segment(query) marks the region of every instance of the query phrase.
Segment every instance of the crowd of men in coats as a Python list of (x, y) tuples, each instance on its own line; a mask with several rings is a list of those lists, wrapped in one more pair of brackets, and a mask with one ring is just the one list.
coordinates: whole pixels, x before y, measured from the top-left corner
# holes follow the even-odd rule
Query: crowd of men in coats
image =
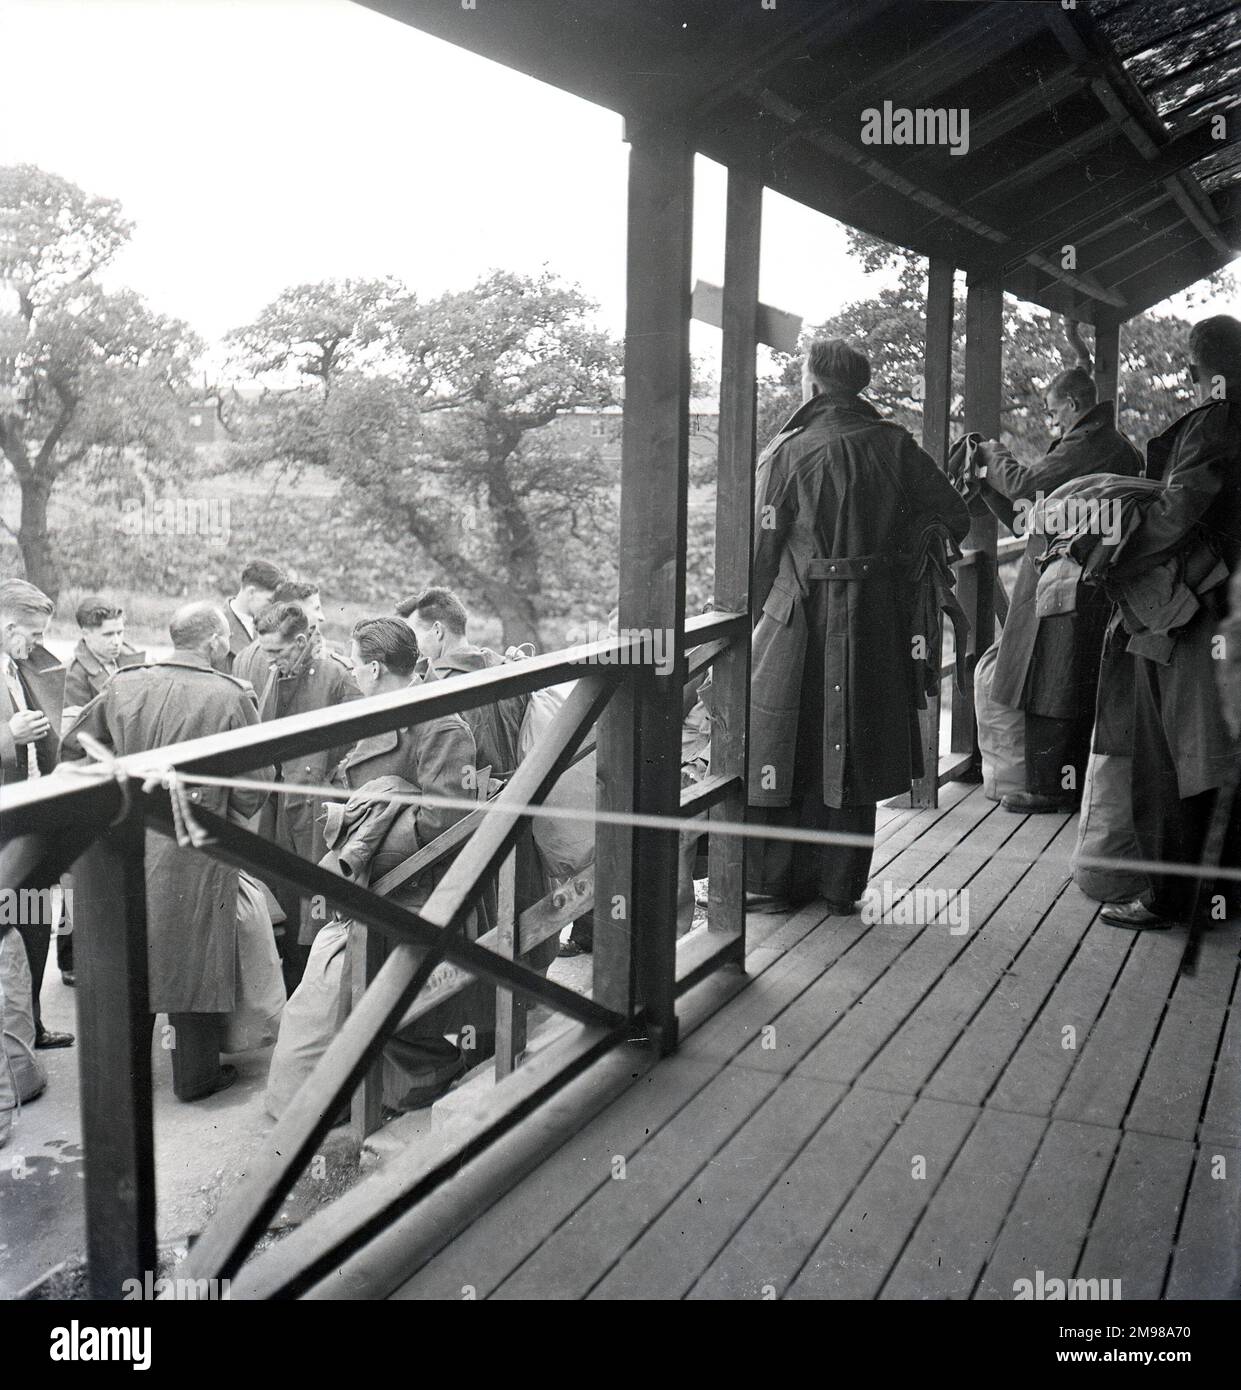
[[(1132, 822), (1142, 857), (1171, 865), (1201, 864), (1211, 819), (1230, 818), (1221, 862), (1241, 865), (1241, 815), (1234, 804), (1241, 699), (1241, 322), (1221, 315), (1196, 324), (1186, 345), (1200, 401), (1147, 446), (1145, 465), (1082, 367), (1055, 376), (1045, 398), (1056, 440), (1043, 458), (1023, 462), (996, 440), (980, 441), (968, 480), (941, 470), (904, 429), (865, 401), (870, 362), (843, 339), (812, 342), (803, 365), (803, 403), (763, 452), (757, 466), (748, 817), (765, 826), (847, 833), (856, 843), (763, 838), (748, 846), (747, 897), (752, 906), (825, 900), (831, 913), (855, 913), (869, 877), (876, 802), (904, 792), (924, 773), (919, 712), (939, 681), (940, 619), (953, 618), (961, 655), (964, 617), (952, 594), (951, 564), (981, 507), (1024, 535), (1018, 516), (1035, 516), (995, 665), (995, 694), (1025, 718), (1025, 787), (1006, 794), (1005, 809), (1024, 814), (1071, 811), (1080, 797), (1086, 759), (1100, 732), (1133, 754)], [(123, 612), (100, 598), (78, 608), (81, 641), (66, 668), (41, 645), (54, 605), (25, 580), (0, 580), (0, 786), (42, 776), (98, 746), (122, 756), (487, 668), (505, 659), (468, 641), (466, 609), (451, 591), (433, 587), (354, 627), (347, 653), (326, 641), (318, 589), (256, 559), (227, 603), (189, 602), (170, 621), (171, 654), (153, 662), (125, 644)], [(387, 799), (394, 788), (461, 798), (478, 766), (502, 782), (517, 766), (524, 696), (253, 770), (255, 780), (280, 784), (279, 793), (198, 785), (191, 797), (200, 808), (247, 824), (286, 850), (344, 873), (357, 854), (372, 859), (390, 834), (409, 855), (467, 812), (420, 806), (401, 821)], [(295, 998), (326, 924), (307, 899), (278, 882), (247, 885), (234, 868), (151, 832), (146, 855), (150, 965), (149, 1012), (170, 1018), (175, 1094), (188, 1102), (217, 1092), (237, 1076), (220, 1058), (225, 1021), (238, 1002), (238, 903), (257, 903), (270, 939), (278, 923), (284, 988)], [(427, 1103), (466, 1069), (448, 1015), (424, 1019), (405, 1039), (409, 1104)], [(1153, 873), (1143, 897), (1107, 904), (1101, 915), (1115, 927), (1140, 931), (1185, 922), (1195, 883), (1191, 876)], [(17, 926), (32, 983), (35, 1049), (72, 1045), (73, 1037), (44, 1030), (37, 1010), (51, 927), (45, 919)], [(1104, 535), (1088, 523), (1059, 529), (1041, 506), (1064, 495), (1117, 503), (1124, 524)], [(331, 782), (350, 795), (325, 816), (322, 797), (286, 790)], [(74, 980), (68, 937), (57, 962), (67, 983)], [(519, 911), (543, 889), (518, 885)], [(425, 898), (434, 877), (412, 886)]]
[[(101, 748), (120, 757), (497, 665), (503, 657), (468, 641), (466, 608), (451, 590), (435, 586), (399, 603), (395, 614), (364, 619), (354, 626), (348, 652), (338, 651), (322, 634), (323, 612), (317, 585), (289, 580), (278, 567), (258, 559), (244, 568), (237, 592), (222, 605), (193, 601), (176, 610), (169, 626), (172, 652), (152, 662), (124, 641), (124, 614), (102, 598), (87, 598), (76, 611), (81, 641), (68, 664), (59, 663), (42, 644), (54, 604), (34, 586), (18, 578), (0, 582), (6, 709), (0, 711), (0, 787), (44, 776)], [(265, 884), (169, 837), (147, 831), (146, 856), (150, 1016), (167, 1015), (175, 1095), (183, 1101), (199, 1100), (234, 1083), (237, 1069), (220, 1061), (228, 1023), (246, 989), (238, 940), (247, 912), (257, 910), (280, 958), (281, 998), (296, 994), (326, 914), (315, 900), (274, 879)], [(487, 768), (492, 789), (512, 774), (518, 760), (517, 737), (527, 699), (524, 695), (284, 762), (249, 774), (281, 788), (275, 796), (246, 788), (197, 787), (189, 794), (193, 807), (245, 824), (276, 844), (315, 863), (329, 862), (322, 797), (286, 793), (284, 786), (334, 784), (342, 793), (344, 839), (368, 808), (367, 787), (454, 798), (475, 797), (475, 768)], [(401, 1035), (401, 1054), (408, 1105), (425, 1104), (465, 1071), (466, 1059), (439, 1015)], [(53, 898), (32, 898), (34, 917), (14, 924), (10, 986), (25, 971), (32, 1013), (34, 1050), (73, 1045), (73, 1036), (44, 1029), (38, 1002), (52, 934)], [(467, 813), (462, 809), (419, 805), (406, 816), (379, 822), (410, 857)], [(66, 985), (73, 983), (71, 891), (65, 891), (57, 961)], [(404, 902), (423, 901), (439, 876), (433, 869), (407, 887)], [(554, 937), (523, 963), (545, 970), (558, 946)], [(518, 910), (543, 894), (542, 883), (518, 884)], [(485, 1006), (478, 1014), (477, 1053), (490, 1044)]]

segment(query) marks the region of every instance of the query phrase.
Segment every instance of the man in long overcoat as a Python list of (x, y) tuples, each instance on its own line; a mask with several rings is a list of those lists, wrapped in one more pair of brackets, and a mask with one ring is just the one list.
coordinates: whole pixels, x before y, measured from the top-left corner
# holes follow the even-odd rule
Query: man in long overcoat
[[(867, 358), (840, 339), (811, 343), (803, 369), (803, 404), (760, 457), (757, 476), (754, 564), (749, 802), (752, 822), (874, 836), (876, 801), (905, 791), (923, 769), (917, 711), (923, 700), (914, 632), (914, 586), (907, 573), (908, 559), (926, 525), (941, 524), (958, 543), (969, 529), (967, 508), (946, 477), (901, 426), (883, 419), (859, 394), (870, 381)], [(834, 912), (849, 914), (868, 880), (871, 848), (754, 840), (747, 853), (749, 891), (800, 902), (822, 895)]]
[[(1072, 591), (1056, 594), (1057, 606), (1039, 616), (1039, 560), (1055, 524), (1054, 510), (1046, 519), (1047, 531), (1032, 531), (1018, 573), (996, 663), (991, 695), (1001, 704), (1025, 712), (1026, 790), (1003, 796), (1005, 810), (1034, 814), (1069, 809), (1080, 799), (1090, 747), (1103, 642), (1111, 607), (1110, 599), (1096, 586), (1079, 582)], [(1141, 473), (1142, 456), (1114, 424), (1114, 403), (1098, 400), (1095, 382), (1082, 367), (1064, 371), (1051, 382), (1046, 399), (1048, 415), (1061, 433), (1041, 460), (1028, 465), (996, 441), (987, 441), (989, 462), (980, 495), (1015, 535), (1024, 529), (1014, 514), (1020, 512), (1028, 528), (1034, 504), (1068, 481), (1099, 472), (1136, 477)]]
[[(171, 1026), (174, 1091), (179, 1099), (190, 1102), (214, 1093), (236, 1080), (236, 1069), (219, 1065), (223, 1018), (235, 1008), (238, 871), (197, 850), (179, 847), (173, 839), (148, 830), (145, 863), (147, 901), (150, 1014), (166, 1013)], [(222, 610), (212, 604), (196, 603), (179, 608), (169, 625), (173, 653), (159, 662), (119, 670), (99, 696), (87, 705), (66, 735), (66, 756), (82, 756), (78, 735), (86, 732), (120, 757), (258, 723), (258, 711), (251, 685), (225, 672), (229, 654), (229, 629)], [(240, 822), (254, 815), (266, 797), (263, 792), (197, 786), (188, 795), (202, 809)], [(270, 780), (272, 768), (260, 768), (247, 774), (260, 781)]]
[[(301, 603), (276, 602), (261, 611), (256, 619), (257, 639), (234, 659), (233, 673), (251, 683), (258, 694), (260, 717), (265, 721), (323, 709), (361, 698), (348, 660), (330, 648)], [(277, 795), (265, 806), (259, 832), (292, 852), (317, 864), (324, 852), (322, 825), (316, 818), (319, 802), (312, 796)], [(321, 923), (312, 916), (308, 902), (281, 883), (269, 884), (287, 919), (281, 943), (287, 989), (293, 990), (300, 979), (309, 947)], [(285, 783), (323, 784), (348, 748), (340, 747), (302, 754), (281, 763), (277, 779)]]
[[(1223, 580), (1196, 598), (1197, 609), (1187, 623), (1175, 628), (1169, 659), (1135, 654), (1135, 706), (1133, 740), (1133, 807), (1137, 838), (1145, 859), (1201, 864), (1217, 796), (1241, 752), (1228, 729), (1217, 684), (1221, 653), (1216, 632), (1227, 612), (1227, 583)], [(1147, 444), (1147, 476), (1161, 476), (1166, 490), (1145, 510), (1141, 524), (1126, 541), (1107, 577), (1119, 589), (1203, 539), (1219, 558), (1221, 574), (1233, 572), (1241, 561), (1241, 321), (1221, 314), (1197, 323), (1190, 334), (1191, 377), (1197, 382), (1200, 404)], [(1178, 875), (1156, 875), (1146, 898), (1104, 906), (1100, 917), (1118, 926), (1133, 929), (1164, 927), (1189, 917), (1196, 880)], [(1233, 803), (1222, 862), (1228, 867), (1241, 866), (1241, 805)]]

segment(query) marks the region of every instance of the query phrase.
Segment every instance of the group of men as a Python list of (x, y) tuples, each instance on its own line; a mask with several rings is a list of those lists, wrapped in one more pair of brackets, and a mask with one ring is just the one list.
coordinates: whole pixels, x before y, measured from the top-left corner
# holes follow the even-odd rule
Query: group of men
[[(1228, 626), (1224, 581), (1241, 566), (1241, 323), (1219, 315), (1195, 326), (1187, 346), (1201, 401), (1148, 446), (1146, 469), (1083, 368), (1059, 373), (1047, 392), (1048, 415), (1058, 437), (1043, 459), (1025, 464), (996, 441), (985, 441), (979, 486), (968, 499), (905, 431), (862, 398), (871, 376), (868, 359), (842, 339), (813, 342), (804, 361), (802, 405), (761, 455), (757, 472), (749, 805), (752, 820), (773, 827), (844, 832), (843, 844), (766, 837), (749, 845), (747, 883), (751, 901), (825, 899), (832, 913), (851, 914), (868, 882), (876, 801), (905, 792), (923, 770), (918, 712), (936, 685), (939, 611), (962, 616), (951, 595), (950, 562), (970, 529), (970, 510), (984, 504), (1017, 530), (1016, 515), (1066, 486), (1141, 500), (1111, 553), (1069, 549), (1070, 577), (1049, 607), (1040, 585), (1050, 554), (1047, 531), (1032, 536), (1017, 581), (996, 668), (996, 696), (1025, 715), (1026, 789), (1006, 796), (1006, 809), (1028, 814), (1070, 809), (1079, 793), (1096, 717), (1103, 643), (1131, 662), (1118, 685), (1132, 697), (1126, 725), (1133, 755), (1133, 820), (1143, 858), (1183, 865), (1201, 863), (1209, 824), (1234, 780), (1238, 751), (1217, 683), (1222, 661), (1236, 672), (1236, 616)], [(53, 603), (25, 580), (0, 581), (0, 779), (4, 785), (46, 775), (61, 760), (83, 757), (83, 734), (121, 756), (491, 667), (503, 658), (468, 641), (466, 609), (451, 591), (433, 587), (354, 627), (348, 653), (326, 640), (319, 589), (256, 559), (224, 606), (199, 601), (179, 607), (169, 626), (172, 654), (151, 662), (124, 642), (124, 613), (104, 599), (87, 599), (77, 611), (82, 640), (65, 668), (41, 645)], [(482, 767), (502, 781), (516, 768), (526, 697), (517, 697), (252, 771), (278, 791), (199, 786), (193, 794), (198, 807), (248, 824), (282, 847), (316, 864), (325, 855), (324, 801), (313, 789), (331, 781), (353, 792), (389, 778), (418, 790), (459, 798), (474, 785), (462, 772)], [(160, 835), (148, 834), (149, 1013), (167, 1013), (175, 1033), (174, 1088), (183, 1101), (211, 1095), (236, 1077), (219, 1059), (223, 1021), (236, 1002), (237, 871)], [(296, 990), (321, 921), (304, 896), (271, 882), (286, 989)], [(1102, 915), (1115, 926), (1140, 930), (1186, 920), (1193, 878), (1158, 874), (1144, 899), (1108, 904)], [(44, 1029), (37, 1003), (51, 936), (49, 921), (19, 925), (33, 980), (37, 1048), (69, 1046), (73, 1037)], [(419, 848), (466, 812), (423, 810), (412, 843)], [(1223, 862), (1241, 863), (1241, 815), (1234, 806)], [(517, 885), (518, 911), (541, 894), (534, 882)], [(75, 977), (67, 943), (57, 960), (67, 984)], [(443, 1039), (426, 1038), (428, 1058), (441, 1056)]]
[[(54, 604), (32, 584), (16, 579), (0, 582), (0, 633), (4, 654), (0, 718), (0, 773), (4, 786), (48, 774), (59, 764), (83, 758), (92, 739), (119, 757), (235, 729), (497, 664), (502, 657), (469, 642), (465, 607), (449, 589), (433, 587), (401, 602), (395, 616), (364, 619), (353, 630), (350, 651), (340, 652), (322, 635), (323, 611), (317, 585), (290, 580), (271, 563), (258, 559), (245, 566), (237, 592), (224, 605), (198, 601), (180, 606), (168, 626), (172, 652), (151, 662), (124, 641), (124, 613), (103, 599), (89, 598), (78, 607), (81, 641), (67, 666), (55, 660), (42, 643)], [(276, 794), (237, 788), (196, 787), (193, 807), (245, 824), (285, 849), (316, 863), (324, 856), (324, 799), (285, 791), (289, 785), (359, 789), (385, 778), (399, 778), (415, 793), (475, 797), (473, 769), (484, 766), (500, 781), (513, 773), (526, 697), (518, 697), (251, 771), (252, 779), (274, 783)], [(236, 1080), (236, 1070), (219, 1062), (226, 1020), (239, 1001), (237, 953), (238, 870), (150, 831), (146, 848), (149, 949), (149, 1014), (169, 1016), (174, 1092), (188, 1102), (213, 1094)], [(286, 990), (296, 990), (324, 914), (274, 877), (268, 887), (278, 934)], [(70, 1046), (74, 1038), (44, 1030), (37, 1009), (51, 935), (50, 914), (39, 919), (17, 925), (30, 967), (38, 1048)], [(465, 810), (419, 808), (410, 854), (452, 825)], [(66, 983), (74, 984), (70, 933), (61, 930), (58, 962)], [(443, 1056), (442, 1040), (427, 1038), (427, 1055)], [(530, 888), (519, 908), (542, 896), (542, 885)]]
[[(839, 915), (853, 912), (868, 879), (876, 800), (904, 792), (923, 772), (917, 713), (925, 703), (920, 664), (926, 653), (926, 537), (938, 532), (950, 547), (966, 538), (972, 511), (986, 506), (1020, 535), (1030, 533), (996, 661), (992, 695), (1025, 716), (1025, 788), (1004, 796), (1005, 809), (1023, 814), (1070, 811), (1080, 798), (1093, 731), (1106, 720), (1112, 750), (1132, 754), (1132, 823), (1141, 858), (1170, 865), (1140, 898), (1107, 903), (1100, 915), (1115, 927), (1142, 931), (1186, 922), (1197, 882), (1175, 866), (1201, 865), (1213, 818), (1224, 828), (1222, 865), (1241, 867), (1241, 798), (1234, 798), (1241, 729), (1239, 612), (1228, 618), (1228, 578), (1241, 601), (1241, 321), (1220, 314), (1194, 326), (1187, 347), (1199, 402), (1147, 445), (1146, 462), (1116, 426), (1114, 401), (1099, 401), (1093, 377), (1079, 366), (1054, 377), (1045, 398), (1055, 442), (1042, 459), (1024, 463), (996, 440), (978, 442), (981, 467), (958, 489), (899, 425), (883, 419), (861, 395), (871, 376), (867, 358), (842, 340), (815, 341), (805, 358), (803, 404), (761, 456), (757, 476), (749, 797), (752, 819), (788, 827), (847, 832), (856, 843), (763, 840), (749, 847), (747, 882), (751, 899), (796, 903), (822, 896)], [(1057, 526), (1066, 494), (1076, 501), (1077, 529)], [(1117, 508), (1115, 532), (1097, 534), (1102, 502)], [(1106, 639), (1108, 680), (1098, 686)]]

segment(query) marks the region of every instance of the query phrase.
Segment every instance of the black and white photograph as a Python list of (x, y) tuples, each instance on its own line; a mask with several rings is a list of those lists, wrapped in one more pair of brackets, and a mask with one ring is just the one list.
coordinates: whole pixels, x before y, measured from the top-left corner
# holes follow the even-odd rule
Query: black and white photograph
[(1241, 1284), (1241, 5), (1227, 0), (0, 0), (0, 1296), (13, 1362), (39, 1383), (70, 1361), (179, 1374), (240, 1349), (246, 1302), (291, 1305), (242, 1362), (254, 1374), (317, 1368), (315, 1339), (407, 1337), (387, 1301), (834, 1302), (872, 1370), (990, 1331), (1036, 1375), (1087, 1363), (1204, 1366)]

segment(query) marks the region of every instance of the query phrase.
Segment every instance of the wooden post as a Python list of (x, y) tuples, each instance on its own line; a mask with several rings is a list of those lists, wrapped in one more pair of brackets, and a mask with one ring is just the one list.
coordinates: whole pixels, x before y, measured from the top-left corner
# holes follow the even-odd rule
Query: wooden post
[[(967, 289), (965, 367), (965, 423), (967, 431), (978, 431), (985, 438), (999, 438), (1001, 427), (1003, 294), (999, 279), (970, 279)], [(971, 675), (977, 659), (994, 641), (995, 615), (994, 586), (997, 573), (996, 560), (997, 535), (995, 518), (989, 514), (973, 517), (964, 548), (978, 552), (973, 567), (973, 591), (968, 604), (962, 600), (972, 624), (968, 668)], [(972, 684), (964, 700), (953, 700), (952, 752), (973, 752), (973, 767), (961, 780), (981, 780)]]
[(74, 869), (75, 958), (84, 1168), (85, 1231), (90, 1290), (94, 1299), (120, 1299), (125, 1279), (156, 1275), (155, 1181), (151, 1082), (152, 1024), (149, 1013), (144, 828), (141, 815), (132, 813), (104, 834), (77, 860)]
[(1109, 400), (1114, 403), (1114, 419), (1119, 420), (1119, 356), (1120, 320), (1114, 315), (1105, 315), (1100, 311), (1095, 328), (1095, 347), (1094, 377), (1100, 401)]
[[(928, 269), (924, 357), (922, 446), (942, 470), (946, 468), (950, 429), (955, 266), (945, 258), (931, 258)], [(937, 683), (934, 694), (927, 696), (927, 708), (920, 713), (924, 775), (912, 783), (910, 796), (911, 807), (933, 808), (938, 805), (941, 701), (942, 683)], [(939, 649), (928, 654), (927, 660), (937, 672), (942, 662), (942, 633)]]
[[(388, 956), (388, 944), (381, 932), (355, 920), (349, 926), (349, 949), (347, 958), (350, 966), (353, 1007), (357, 1007)], [(351, 1099), (350, 1116), (351, 1129), (360, 1143), (380, 1128), (382, 1121), (383, 1063), (381, 1054), (373, 1061)]]
[[(524, 1048), (524, 1038), (518, 1037), (524, 1017), (520, 1002), (512, 991), (498, 987), (496, 994), (495, 1056), (494, 1061), (495, 1078), (498, 1082), (513, 1071), (520, 1053)], [(517, 937), (516, 902), (516, 866), (517, 850), (513, 849), (501, 866), (498, 877), (497, 910), (497, 952), (510, 960), (515, 960), (520, 953)]]
[[(601, 804), (615, 806), (631, 791), (633, 809), (645, 814), (679, 815), (682, 700), (686, 668), (683, 635), (688, 461), (689, 343), (693, 151), (685, 132), (667, 124), (630, 130), (624, 419), (623, 423), (619, 619), (620, 630), (649, 630), (659, 645), (660, 667), (648, 661), (628, 674), (631, 700), (616, 700), (601, 726), (599, 741)], [(595, 998), (617, 1007), (620, 982), (629, 980), (645, 1013), (647, 1026), (661, 1052), (676, 1046), (675, 986), (678, 837), (675, 831), (635, 830), (628, 835), (631, 851), (620, 864), (624, 837), (601, 825), (598, 834), (595, 952)], [(631, 716), (632, 749), (616, 721)]]
[[(714, 606), (719, 611), (748, 612), (750, 599), (756, 431), (756, 356), (763, 183), (733, 168), (728, 175), (715, 543)], [(738, 822), (745, 819), (750, 659), (749, 641), (740, 638), (715, 661), (712, 674), (711, 774), (740, 775), (744, 782), (710, 810), (711, 819)], [(710, 836), (708, 854), (709, 898), (708, 929), (739, 933), (736, 960), (745, 961), (745, 842), (733, 836)]]

